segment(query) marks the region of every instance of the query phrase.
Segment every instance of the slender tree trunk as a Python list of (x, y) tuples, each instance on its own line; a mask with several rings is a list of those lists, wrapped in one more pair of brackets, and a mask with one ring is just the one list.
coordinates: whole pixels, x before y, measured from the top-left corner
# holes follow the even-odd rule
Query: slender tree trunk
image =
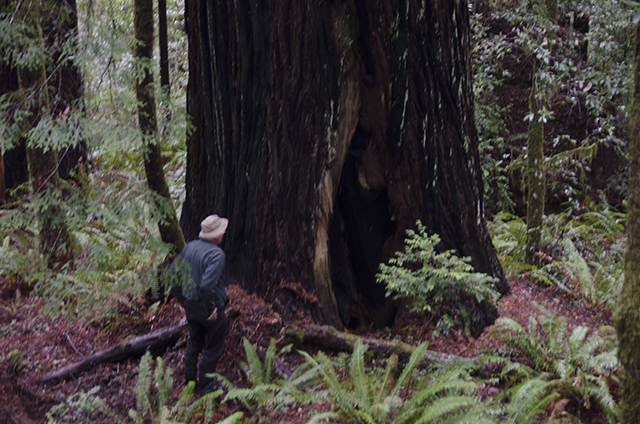
[[(384, 325), (394, 321), (395, 306), (385, 295), (385, 287), (375, 282), (378, 265), (402, 248), (406, 232), (419, 218), (431, 232), (440, 233), (443, 249), (456, 249), (461, 255), (470, 256), (477, 270), (502, 277), (502, 270), (486, 230), (472, 96), (467, 3), (459, 0), (430, 0), (419, 4), (406, 0), (295, 1), (227, 0), (208, 1), (186, 0), (190, 56), (188, 110), (196, 129), (188, 139), (187, 192), (182, 221), (187, 239), (196, 238), (200, 219), (212, 212), (231, 219), (225, 243), (228, 281), (239, 280), (271, 301), (286, 316), (308, 315), (335, 326)], [(294, 283), (315, 296), (316, 308), (312, 308), (286, 288)], [(490, 323), (496, 311), (477, 311), (481, 322)], [(509, 290), (502, 279), (501, 290)]]
[(139, 126), (143, 136), (143, 157), (148, 186), (157, 194), (157, 210), (162, 216), (158, 225), (161, 237), (164, 242), (172, 244), (175, 248), (171, 257), (178, 254), (186, 244), (174, 209), (172, 205), (169, 189), (164, 174), (161, 147), (159, 143), (154, 90), (153, 83), (153, 75), (151, 71), (151, 65), (153, 49), (153, 0), (134, 0), (134, 20), (135, 38), (139, 43), (135, 46), (134, 56), (137, 60), (137, 65), (140, 69), (136, 83), (136, 95), (138, 102), (138, 114)]
[(5, 175), (4, 164), (3, 155), (1, 149), (0, 150), (0, 205), (4, 203), (6, 186), (5, 185)]
[(544, 215), (546, 175), (544, 164), (544, 125), (540, 118), (538, 101), (536, 98), (537, 91), (536, 72), (538, 67), (534, 65), (533, 80), (529, 101), (530, 113), (534, 116), (529, 123), (527, 146), (527, 188), (528, 192), (527, 203), (527, 227), (526, 250), (526, 263), (531, 264), (539, 262), (536, 258), (535, 253), (540, 249), (542, 219)]
[[(160, 66), (160, 87), (162, 96), (168, 100), (170, 100), (171, 91), (168, 54), (168, 38), (167, 21), (166, 0), (158, 0), (158, 12), (159, 34)], [(164, 116), (167, 121), (171, 121), (171, 109), (167, 106), (164, 111)]]
[[(38, 216), (41, 251), (48, 256), (48, 266), (52, 268), (58, 268), (70, 261), (73, 257), (71, 241), (64, 218), (56, 199), (59, 194), (58, 164), (56, 151), (48, 147), (35, 145), (27, 139), (26, 151), (31, 189), (34, 195), (44, 195), (45, 205), (39, 209)], [(28, 114), (23, 123), (23, 132), (26, 136), (29, 131), (36, 127), (40, 121), (50, 118), (49, 99), (44, 60), (32, 55), (28, 66), (18, 67), (18, 81), (24, 104), (28, 105)], [(24, 32), (34, 34), (32, 38), (33, 44), (43, 50), (43, 42), (41, 28), (42, 7), (46, 6), (39, 1), (22, 1), (16, 14), (18, 21), (33, 29)]]
[(159, 33), (160, 66), (160, 86), (164, 88), (169, 92), (170, 90), (170, 77), (169, 72), (168, 49), (167, 19), (166, 0), (158, 0), (158, 11)]
[(619, 296), (614, 319), (619, 343), (618, 356), (622, 371), (620, 376), (621, 398), (620, 404), (621, 410), (620, 417), (621, 423), (628, 424), (640, 422), (640, 269), (640, 26), (636, 25), (635, 34), (635, 45), (634, 78), (632, 108), (629, 116), (631, 129), (629, 148), (629, 170), (628, 193), (627, 226), (628, 236), (625, 257), (625, 277), (622, 290)]

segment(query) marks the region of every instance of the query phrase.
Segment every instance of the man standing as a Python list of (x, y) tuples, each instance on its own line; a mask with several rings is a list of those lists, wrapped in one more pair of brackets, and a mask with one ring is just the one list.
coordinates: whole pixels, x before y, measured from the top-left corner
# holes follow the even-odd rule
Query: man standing
[[(201, 396), (215, 390), (213, 379), (206, 375), (215, 372), (217, 364), (223, 353), (227, 331), (227, 321), (224, 310), (226, 298), (224, 285), (221, 277), (225, 264), (225, 254), (219, 246), (228, 227), (228, 219), (211, 214), (201, 222), (201, 230), (198, 240), (188, 242), (170, 268), (173, 274), (172, 293), (184, 308), (187, 320), (190, 337), (188, 341), (184, 362), (186, 382), (195, 381), (198, 375), (197, 386), (201, 391)], [(198, 369), (198, 356), (202, 351), (202, 357)]]

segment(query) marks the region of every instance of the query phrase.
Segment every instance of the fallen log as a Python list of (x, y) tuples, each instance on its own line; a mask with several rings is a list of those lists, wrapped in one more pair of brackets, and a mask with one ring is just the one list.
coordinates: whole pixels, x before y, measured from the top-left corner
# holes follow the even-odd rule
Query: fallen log
[(40, 383), (47, 383), (61, 379), (69, 378), (89, 369), (100, 363), (107, 362), (116, 362), (131, 356), (143, 355), (147, 349), (151, 350), (174, 343), (179, 339), (187, 325), (187, 321), (184, 317), (180, 322), (172, 326), (165, 327), (145, 335), (124, 340), (108, 348), (84, 357), (82, 360), (58, 370), (50, 373), (40, 378)]
[[(292, 325), (285, 328), (285, 336), (292, 338), (299, 344), (307, 342), (319, 345), (334, 350), (351, 352), (357, 339), (361, 339), (364, 344), (369, 346), (369, 350), (376, 352), (382, 355), (388, 356), (395, 353), (402, 358), (408, 358), (412, 354), (416, 347), (398, 340), (384, 340), (362, 337), (352, 334), (339, 331), (332, 326), (312, 325), (306, 325), (300, 326)], [(426, 350), (423, 361), (429, 362), (454, 363), (461, 365), (473, 365), (477, 364), (477, 360), (454, 355)]]

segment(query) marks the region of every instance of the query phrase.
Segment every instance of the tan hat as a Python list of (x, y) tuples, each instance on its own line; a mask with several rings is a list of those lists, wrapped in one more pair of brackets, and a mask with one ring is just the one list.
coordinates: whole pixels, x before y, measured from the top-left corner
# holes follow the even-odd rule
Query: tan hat
[(220, 217), (215, 214), (207, 217), (201, 223), (201, 231), (199, 234), (199, 239), (210, 240), (214, 240), (222, 236), (226, 231), (228, 224), (228, 219)]

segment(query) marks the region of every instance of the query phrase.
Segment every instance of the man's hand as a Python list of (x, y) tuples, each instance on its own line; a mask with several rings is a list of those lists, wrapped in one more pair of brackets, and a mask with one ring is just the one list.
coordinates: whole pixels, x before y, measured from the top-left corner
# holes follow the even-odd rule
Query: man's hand
[(207, 321), (215, 321), (217, 318), (217, 306), (212, 313), (207, 319)]

